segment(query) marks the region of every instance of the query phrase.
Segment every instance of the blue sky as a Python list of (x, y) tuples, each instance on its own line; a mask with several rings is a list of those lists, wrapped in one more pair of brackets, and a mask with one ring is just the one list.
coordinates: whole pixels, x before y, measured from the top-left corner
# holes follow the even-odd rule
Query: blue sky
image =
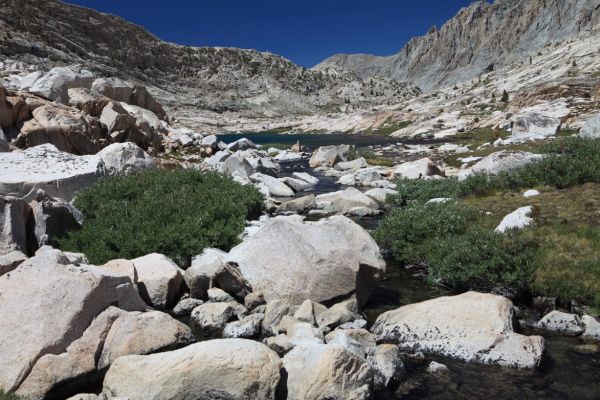
[(283, 56), (302, 66), (311, 67), (330, 55), (338, 53), (369, 53), (379, 55), (390, 55), (398, 52), (411, 37), (424, 34), (433, 24), (439, 26), (454, 15), (460, 8), (469, 4), (470, 0), (170, 0), (66, 0), (71, 3), (114, 14), (145, 27), (162, 39), (184, 45), (205, 46), (229, 46), (269, 51)]

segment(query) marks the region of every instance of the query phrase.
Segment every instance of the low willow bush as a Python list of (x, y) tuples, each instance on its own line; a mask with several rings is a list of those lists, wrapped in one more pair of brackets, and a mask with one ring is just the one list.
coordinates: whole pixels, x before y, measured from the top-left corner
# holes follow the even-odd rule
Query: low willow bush
[(473, 289), (489, 291), (497, 287), (507, 287), (519, 292), (525, 292), (530, 289), (537, 263), (537, 254), (538, 245), (536, 240), (522, 232), (516, 231), (505, 234), (498, 234), (488, 228), (480, 227), (475, 227), (460, 235), (447, 237), (434, 241), (428, 241), (425, 251), (430, 281), (442, 281), (447, 285), (458, 290), (468, 290)]
[(424, 263), (430, 240), (435, 241), (447, 237), (464, 233), (467, 228), (470, 219), (474, 217), (473, 211), (466, 207), (453, 203), (441, 204), (429, 204), (411, 203), (407, 207), (397, 208), (391, 211), (381, 223), (374, 234), (375, 239), (381, 244), (392, 251), (393, 256), (398, 260), (412, 264)]
[(18, 400), (21, 398), (16, 395), (12, 393), (7, 393), (3, 391), (5, 390), (0, 389), (0, 400)]
[(124, 177), (115, 177), (102, 180), (78, 195), (74, 204), (84, 215), (83, 229), (70, 233), (60, 244), (63, 250), (85, 253), (93, 264), (101, 264), (113, 259), (122, 258), (131, 259), (155, 252), (165, 254), (183, 267), (189, 264), (191, 258), (207, 246), (227, 250), (238, 243), (238, 237), (245, 227), (245, 220), (259, 217), (263, 207), (263, 197), (252, 185), (242, 186), (228, 178), (215, 173), (204, 173), (192, 170), (160, 171), (155, 169)]
[(458, 290), (489, 290), (498, 286), (509, 287), (518, 291), (528, 290), (533, 275), (537, 246), (534, 239), (527, 237), (521, 232), (512, 232), (507, 235), (497, 234), (491, 228), (477, 224), (478, 216), (474, 210), (456, 203), (436, 204), (426, 204), (414, 202), (402, 208), (396, 208), (383, 220), (375, 233), (375, 237), (378, 242), (391, 250), (395, 259), (406, 264), (427, 266), (430, 281), (441, 282)]

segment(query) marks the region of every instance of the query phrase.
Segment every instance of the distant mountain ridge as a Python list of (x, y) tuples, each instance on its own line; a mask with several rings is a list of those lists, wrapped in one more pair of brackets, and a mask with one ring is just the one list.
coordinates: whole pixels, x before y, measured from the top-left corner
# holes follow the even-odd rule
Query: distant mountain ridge
[(374, 105), (394, 103), (421, 93), (414, 85), (381, 78), (366, 82), (351, 72), (330, 68), (327, 72), (307, 70), (282, 57), (269, 53), (232, 48), (181, 46), (163, 41), (139, 26), (112, 15), (54, 0), (3, 0), (0, 4), (0, 61), (4, 57), (47, 68), (72, 64), (80, 64), (100, 75), (114, 76), (137, 81), (160, 88), (159, 98), (174, 110), (187, 107), (188, 114), (200, 109), (219, 113), (234, 112), (255, 116), (285, 115), (313, 113), (348, 104), (357, 107), (370, 107)]
[(439, 29), (433, 27), (426, 35), (411, 39), (400, 52), (392, 56), (384, 57), (363, 54), (351, 55), (335, 55), (325, 60), (313, 69), (320, 70), (334, 66), (351, 71), (363, 78), (374, 76), (412, 82), (424, 90), (432, 90), (440, 87), (475, 78), (488, 69), (520, 61), (545, 46), (568, 39), (582, 32), (600, 28), (600, 0), (496, 0), (493, 4), (483, 1), (477, 1), (462, 9)]

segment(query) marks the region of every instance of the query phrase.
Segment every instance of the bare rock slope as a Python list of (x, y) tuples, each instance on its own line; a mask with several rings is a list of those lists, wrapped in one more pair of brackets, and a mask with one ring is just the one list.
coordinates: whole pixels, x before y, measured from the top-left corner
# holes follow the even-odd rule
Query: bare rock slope
[(231, 112), (271, 116), (324, 111), (331, 107), (349, 103), (365, 107), (393, 102), (418, 94), (420, 90), (413, 85), (382, 78), (364, 81), (351, 72), (333, 69), (327, 72), (308, 70), (274, 54), (233, 48), (203, 47), (186, 47), (164, 42), (142, 28), (117, 17), (53, 0), (4, 0), (0, 6), (0, 55), (45, 69), (78, 63), (99, 75), (119, 77), (140, 82), (148, 86), (172, 114), (183, 119), (194, 111), (201, 109), (219, 113)]
[(423, 36), (411, 39), (398, 54), (387, 57), (379, 57), (365, 54), (351, 55), (334, 55), (317, 66), (314, 70), (324, 70), (333, 66), (349, 70), (364, 78), (374, 76), (413, 82), (423, 89), (428, 90), (474, 78), (485, 72), (536, 54), (539, 50), (600, 27), (600, 2), (596, 0), (497, 0), (491, 4), (486, 1), (477, 1), (462, 9), (439, 29), (434, 26)]

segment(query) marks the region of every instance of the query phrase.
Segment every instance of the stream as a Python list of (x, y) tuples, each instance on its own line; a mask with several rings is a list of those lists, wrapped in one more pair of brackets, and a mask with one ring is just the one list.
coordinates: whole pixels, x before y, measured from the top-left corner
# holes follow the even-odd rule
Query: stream
[[(526, 370), (473, 364), (437, 357), (427, 357), (421, 360), (405, 360), (407, 372), (395, 393), (378, 393), (374, 398), (384, 400), (403, 399), (512, 399), (600, 400), (600, 353), (598, 345), (581, 339), (536, 332), (524, 328), (522, 334), (541, 334), (546, 339), (546, 350), (541, 366), (535, 370)], [(371, 325), (381, 313), (405, 305), (451, 294), (447, 289), (428, 284), (420, 272), (404, 268), (392, 260), (387, 260), (387, 269), (384, 279), (372, 295), (364, 310)], [(358, 147), (380, 148), (392, 144), (427, 144), (433, 141), (416, 140), (409, 142), (387, 137), (344, 135), (296, 135), (264, 134), (242, 135), (222, 135), (220, 139), (228, 143), (245, 136), (258, 144), (277, 144), (293, 145), (298, 139), (309, 151), (319, 146), (341, 144), (353, 144)], [(324, 176), (308, 166), (308, 160), (281, 163), (283, 169), (280, 176), (289, 176), (294, 172), (307, 172), (321, 180), (313, 191), (298, 194), (302, 196), (311, 193), (316, 195), (344, 189), (334, 182), (338, 179)], [(427, 365), (433, 360), (445, 364), (450, 370), (449, 375), (431, 375), (426, 372)], [(355, 221), (366, 229), (374, 230), (382, 217), (356, 218)]]

